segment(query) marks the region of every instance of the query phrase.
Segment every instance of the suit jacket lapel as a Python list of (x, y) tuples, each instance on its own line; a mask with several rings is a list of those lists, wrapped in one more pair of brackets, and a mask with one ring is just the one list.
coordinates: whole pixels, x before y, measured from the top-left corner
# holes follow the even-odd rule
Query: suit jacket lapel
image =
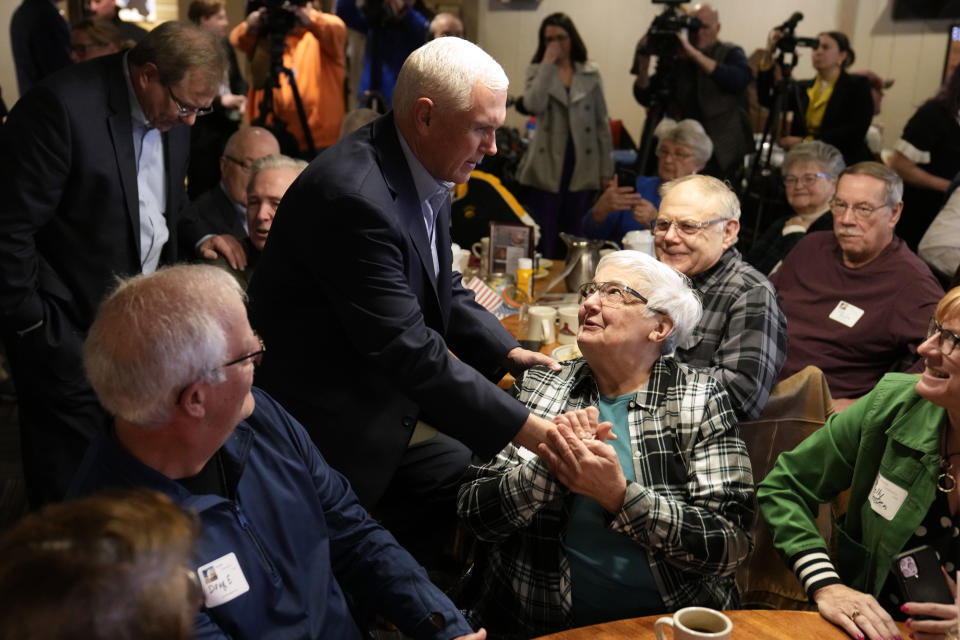
[(133, 140), (132, 123), (126, 83), (123, 77), (123, 54), (116, 54), (108, 67), (108, 104), (109, 110), (108, 125), (114, 150), (129, 221), (131, 226), (131, 235), (135, 243), (136, 255), (140, 256), (140, 236), (139, 203), (137, 184), (137, 168)]
[[(373, 130), (374, 145), (383, 174), (388, 187), (394, 195), (394, 208), (401, 225), (411, 239), (419, 257), (421, 266), (436, 294), (437, 290), (437, 279), (434, 273), (432, 255), (424, 223), (421, 207), (411, 173), (398, 140), (392, 112), (374, 122)], [(438, 215), (437, 227), (441, 227), (441, 221)], [(443, 263), (440, 259), (441, 269)]]

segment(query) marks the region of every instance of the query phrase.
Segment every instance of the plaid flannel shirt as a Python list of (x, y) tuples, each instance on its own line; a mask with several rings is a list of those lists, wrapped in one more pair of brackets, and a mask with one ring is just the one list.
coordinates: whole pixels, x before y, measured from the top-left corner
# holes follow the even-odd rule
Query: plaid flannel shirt
[(675, 359), (692, 366), (704, 368), (723, 384), (740, 419), (749, 420), (757, 418), (763, 410), (786, 357), (786, 320), (778, 301), (775, 289), (766, 277), (742, 260), (738, 250), (730, 248), (721, 257), (716, 265), (692, 278), (693, 285), (702, 295), (703, 316), (684, 341), (677, 344)]
[[(649, 380), (629, 404), (628, 422), (637, 482), (629, 482), (621, 511), (611, 515), (610, 528), (630, 537), (648, 557), (652, 573), (667, 611), (696, 604), (720, 609), (738, 606), (739, 599), (733, 575), (753, 547), (749, 531), (754, 515), (754, 488), (749, 458), (726, 393), (713, 377), (667, 358), (657, 359)], [(570, 568), (563, 546), (572, 495), (548, 470), (538, 457), (524, 456), (510, 444), (487, 464), (471, 468), (471, 480), (460, 486), (457, 510), (469, 529), (486, 545), (480, 601), (475, 611), (477, 619), (493, 633), (539, 635), (573, 626)], [(592, 372), (583, 358), (565, 364), (558, 374), (540, 366), (528, 370), (512, 389), (515, 396), (536, 414), (547, 418), (571, 410), (597, 405), (599, 394)]]

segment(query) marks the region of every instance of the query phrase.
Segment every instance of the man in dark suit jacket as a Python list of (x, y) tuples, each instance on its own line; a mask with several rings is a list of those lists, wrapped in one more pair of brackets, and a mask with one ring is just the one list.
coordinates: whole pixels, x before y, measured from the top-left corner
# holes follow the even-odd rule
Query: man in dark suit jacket
[(37, 86), (16, 104), (0, 134), (0, 188), (4, 194), (0, 207), (0, 327), (10, 358), (19, 403), (23, 460), (29, 498), (33, 506), (61, 498), (91, 438), (98, 434), (107, 419), (85, 379), (80, 360), (81, 343), (98, 305), (118, 276), (154, 271), (158, 264), (176, 260), (176, 217), (185, 197), (183, 182), (188, 158), (189, 131), (178, 124), (192, 124), (198, 112), (211, 105), (227, 63), (215, 37), (193, 26), (172, 22), (161, 25), (132, 50), (73, 66)]
[(221, 180), (218, 185), (200, 195), (187, 206), (182, 213), (178, 229), (180, 245), (179, 254), (182, 260), (200, 256), (205, 259), (215, 259), (219, 255), (223, 256), (232, 267), (241, 271), (246, 267), (241, 242), (247, 237), (246, 212), (247, 190), (252, 163), (257, 159), (280, 152), (279, 144), (273, 134), (267, 129), (255, 126), (248, 126), (237, 131), (229, 137), (219, 159)]
[[(467, 447), (486, 460), (512, 439), (534, 450), (554, 425), (534, 415), (493, 384), (508, 369), (517, 372), (535, 364), (559, 365), (543, 355), (521, 349), (496, 318), (480, 307), (451, 268), (449, 190), (454, 182), (464, 182), (483, 155), (496, 153), (494, 133), (504, 120), (507, 79), (499, 65), (475, 45), (457, 38), (439, 38), (412, 53), (401, 71), (394, 97), (394, 111), (355, 132), (319, 156), (287, 191), (280, 205), (249, 290), (253, 325), (269, 347), (257, 380), (305, 425), (327, 461), (347, 476), (365, 508), (371, 509), (416, 557), (427, 564), (438, 533), (453, 519), (456, 485), (470, 458)], [(418, 421), (440, 430), (433, 437)]]

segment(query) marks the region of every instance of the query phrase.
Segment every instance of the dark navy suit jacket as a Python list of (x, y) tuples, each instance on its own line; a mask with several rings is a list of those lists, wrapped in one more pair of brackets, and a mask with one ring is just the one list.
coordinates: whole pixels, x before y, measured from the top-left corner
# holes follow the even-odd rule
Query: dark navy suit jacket
[(449, 203), (441, 209), (435, 226), (440, 275), (434, 274), (430, 248), (416, 191), (390, 112), (319, 155), (284, 195), (249, 290), (252, 323), (269, 348), (256, 380), (304, 424), (328, 461), (348, 478), (365, 507), (372, 508), (380, 498), (403, 455), (418, 418), (465, 444), (481, 457), (490, 458), (514, 436), (530, 412), (489, 381), (500, 376), (506, 352), (518, 345), (495, 317), (480, 307), (450, 268)]
[[(23, 413), (34, 426), (23, 449), (29, 489), (33, 493), (30, 469), (38, 469), (44, 478), (58, 478), (62, 492), (87, 443), (101, 427), (104, 417), (85, 378), (81, 363), (81, 344), (103, 297), (116, 286), (116, 277), (140, 273), (140, 214), (129, 96), (123, 73), (123, 54), (114, 54), (72, 66), (45, 79), (17, 102), (0, 132), (0, 282), (0, 327), (9, 353)], [(180, 126), (163, 135), (167, 196), (166, 216), (170, 237), (161, 254), (162, 264), (176, 259), (176, 216), (185, 199), (184, 180), (189, 151), (189, 127)]]

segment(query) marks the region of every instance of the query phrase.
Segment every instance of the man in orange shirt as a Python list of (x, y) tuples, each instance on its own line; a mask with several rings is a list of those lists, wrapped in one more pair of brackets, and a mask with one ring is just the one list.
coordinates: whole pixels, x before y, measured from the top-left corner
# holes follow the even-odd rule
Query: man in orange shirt
[[(319, 11), (307, 5), (278, 9), (272, 18), (265, 6), (255, 9), (229, 35), (230, 45), (247, 54), (251, 62), (254, 78), (247, 101), (247, 117), (253, 122), (259, 115), (266, 81), (270, 78), (270, 54), (271, 40), (277, 31), (274, 21), (286, 16), (278, 12), (291, 11), (293, 25), (286, 34), (282, 58), (283, 67), (293, 70), (315, 150), (320, 150), (337, 142), (345, 109), (343, 87), (345, 64), (346, 25), (338, 16)], [(281, 119), (286, 125), (286, 129), (296, 139), (297, 149), (288, 148), (279, 134), (282, 152), (311, 159), (314, 150), (310, 148), (287, 75), (280, 73), (280, 87), (272, 90), (273, 104), (266, 125), (272, 128)]]

